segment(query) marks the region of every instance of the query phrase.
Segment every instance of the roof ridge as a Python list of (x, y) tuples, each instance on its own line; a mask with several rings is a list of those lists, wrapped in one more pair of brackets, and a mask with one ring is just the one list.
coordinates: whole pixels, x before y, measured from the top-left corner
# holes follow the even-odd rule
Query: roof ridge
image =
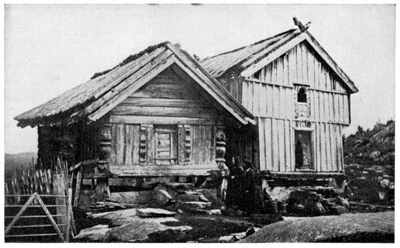
[(210, 59), (223, 55), (235, 52), (251, 46), (253, 46), (272, 39), (297, 30), (296, 28), (293, 28), (277, 34), (263, 39), (241, 47), (226, 51), (212, 56), (205, 57), (205, 58), (200, 61), (203, 62), (204, 62)]
[(143, 50), (140, 50), (139, 52), (132, 54), (128, 56), (119, 63), (113, 67), (105, 70), (104, 71), (96, 72), (90, 77), (90, 81), (91, 80), (106, 74), (111, 71), (118, 67), (124, 66), (125, 65), (146, 53), (150, 52), (162, 46), (164, 46), (167, 44), (171, 44), (171, 42), (169, 41), (162, 41), (164, 42), (160, 42), (154, 45), (149, 46)]

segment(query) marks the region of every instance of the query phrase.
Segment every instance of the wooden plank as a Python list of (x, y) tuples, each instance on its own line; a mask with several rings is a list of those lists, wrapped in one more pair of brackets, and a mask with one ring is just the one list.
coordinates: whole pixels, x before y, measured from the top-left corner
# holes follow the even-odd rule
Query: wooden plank
[(63, 235), (57, 224), (52, 215), (49, 211), (40, 197), (40, 196), (35, 193), (35, 197), (41, 206), (49, 220), (50, 220), (50, 224), (51, 223), (58, 234), (61, 240), (63, 241), (65, 240)]
[(273, 165), (272, 154), (273, 154), (272, 147), (272, 129), (271, 125), (272, 119), (264, 119), (264, 123), (265, 123), (264, 127), (265, 143), (266, 164), (266, 166), (267, 170), (271, 170), (273, 169)]
[(113, 123), (111, 127), (112, 140), (111, 145), (112, 150), (111, 148), (110, 159), (110, 163), (115, 164), (117, 163), (117, 145), (118, 137), (117, 139), (118, 131), (118, 124)]
[(77, 173), (76, 180), (75, 192), (74, 197), (74, 202), (73, 202), (75, 207), (78, 206), (79, 203), (80, 191), (82, 180), (82, 174), (80, 169)]
[(278, 122), (278, 127), (279, 135), (278, 139), (279, 145), (279, 171), (286, 171), (285, 151), (285, 145), (284, 126), (284, 122), (285, 121), (281, 120), (279, 121)]
[(331, 126), (330, 124), (326, 124), (327, 129), (327, 133), (326, 137), (327, 137), (325, 141), (327, 145), (327, 159), (328, 165), (327, 167), (329, 171), (333, 171), (332, 157), (331, 142), (332, 135), (331, 132)]
[(312, 157), (313, 169), (316, 171), (318, 171), (317, 167), (318, 165), (317, 158), (318, 154), (317, 147), (317, 133), (316, 126), (318, 126), (314, 124), (313, 127), (312, 136), (311, 134), (312, 144)]
[(136, 97), (132, 97), (130, 96), (121, 103), (121, 105), (129, 105), (143, 107), (163, 107), (167, 106), (168, 107), (172, 107), (189, 108), (207, 106), (206, 102), (199, 99), (183, 99), (173, 98), (175, 99), (167, 98), (156, 98)]
[(308, 59), (307, 61), (308, 56), (307, 51), (307, 47), (303, 44), (305, 43), (301, 43), (302, 51), (302, 66), (303, 70), (302, 75), (303, 75), (302, 80), (303, 83), (305, 83), (309, 84), (308, 73), (308, 68), (307, 70), (308, 64)]
[(209, 108), (199, 107), (193, 108), (171, 107), (144, 107), (130, 106), (120, 105), (111, 111), (111, 115), (131, 115), (154, 116), (165, 116), (188, 117), (193, 117), (212, 118), (218, 115), (214, 108)]
[(155, 153), (154, 155), (155, 146), (154, 128), (152, 124), (146, 124), (147, 136), (147, 164), (152, 164), (154, 163), (154, 159)]
[(276, 75), (277, 75), (276, 78), (276, 82), (279, 84), (283, 84), (283, 72), (282, 57), (278, 57), (280, 58), (276, 59), (276, 72), (277, 70)]
[[(71, 220), (73, 218), (71, 217), (72, 207), (72, 188), (68, 188), (68, 196), (67, 213), (67, 219), (65, 236), (64, 240), (67, 242), (71, 241), (70, 240)], [(81, 191), (78, 191), (78, 196), (80, 192)], [(76, 197), (75, 198), (76, 200)], [(79, 198), (78, 199), (79, 201)]]
[(272, 143), (273, 155), (273, 170), (275, 171), (279, 171), (279, 132), (277, 131), (278, 129), (278, 120), (273, 119), (272, 122), (272, 127), (273, 133), (272, 131), (273, 139)]
[(119, 164), (124, 164), (125, 160), (124, 158), (125, 154), (125, 132), (124, 124), (116, 124), (116, 163)]
[(203, 148), (199, 145), (200, 140), (199, 127), (201, 126), (197, 125), (193, 125), (192, 128), (193, 126), (192, 133), (193, 131), (192, 138), (193, 142), (192, 143), (192, 153), (193, 163), (197, 164), (201, 163), (200, 162), (199, 150)]
[(265, 119), (262, 118), (258, 118), (258, 130), (259, 146), (259, 150), (260, 170), (265, 170), (267, 169), (266, 164), (266, 150), (265, 146), (266, 144), (265, 125)]
[(178, 163), (180, 164), (184, 164), (185, 162), (185, 129), (184, 125), (178, 125)]
[(200, 149), (198, 150), (199, 156), (199, 163), (204, 163), (206, 159), (206, 154), (205, 154), (207, 149), (203, 149), (206, 148), (205, 143), (205, 129), (203, 125), (200, 125), (198, 131), (199, 129), (199, 143)]
[(177, 176), (210, 176), (209, 170), (219, 170), (215, 162), (214, 163), (204, 164), (199, 164), (175, 165), (167, 166), (169, 165), (158, 166), (154, 166), (150, 165), (146, 166), (140, 166), (138, 165), (133, 167), (129, 166), (121, 167), (123, 166), (110, 166), (111, 170), (118, 176), (125, 177), (134, 177), (138, 176), (154, 177)]
[(315, 158), (316, 162), (314, 165), (317, 172), (320, 171), (321, 171), (321, 146), (320, 142), (321, 136), (320, 129), (320, 125), (319, 123), (315, 123), (315, 143), (315, 151), (314, 149), (315, 154)]
[(10, 216), (13, 218), (11, 222), (7, 225), (5, 230), (4, 232), (5, 236), (11, 229), (19, 219), (28, 207), (33, 201), (36, 197), (36, 193), (35, 193), (31, 195), (24, 205), (18, 212), (15, 216)]
[(187, 124), (200, 125), (198, 124), (207, 125), (212, 125), (217, 122), (213, 119), (195, 118), (190, 117), (156, 116), (129, 116), (115, 115), (111, 115), (110, 120), (111, 123), (113, 123), (113, 127), (116, 123), (139, 124), (156, 124), (170, 125), (182, 123), (183, 124)]
[(291, 144), (290, 139), (290, 130), (289, 121), (284, 121), (284, 139), (285, 147), (284, 151), (285, 159), (284, 158), (285, 164), (285, 171), (290, 171), (291, 169), (291, 157), (290, 148)]
[(134, 146), (133, 141), (134, 137), (133, 130), (133, 125), (127, 124), (125, 126), (125, 149), (124, 164), (133, 164), (133, 150)]

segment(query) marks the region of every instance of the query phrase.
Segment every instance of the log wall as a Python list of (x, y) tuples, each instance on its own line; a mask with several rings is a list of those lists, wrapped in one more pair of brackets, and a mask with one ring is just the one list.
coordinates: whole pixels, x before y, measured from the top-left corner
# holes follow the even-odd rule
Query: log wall
[[(112, 147), (110, 157), (110, 168), (113, 173), (128, 175), (146, 175), (150, 176), (165, 175), (186, 175), (205, 174), (207, 170), (216, 169), (215, 152), (215, 135), (217, 127), (222, 124), (222, 115), (207, 96), (191, 82), (184, 81), (174, 70), (170, 68), (160, 74), (112, 110), (108, 118), (111, 125)], [(155, 129), (163, 125), (168, 125), (176, 128), (178, 157), (176, 163), (167, 165), (156, 165), (155, 150), (156, 142)]]

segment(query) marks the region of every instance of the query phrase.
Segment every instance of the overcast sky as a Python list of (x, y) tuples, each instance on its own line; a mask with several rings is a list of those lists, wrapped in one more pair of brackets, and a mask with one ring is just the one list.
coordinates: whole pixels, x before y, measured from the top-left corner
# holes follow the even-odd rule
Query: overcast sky
[(294, 27), (291, 17), (296, 16), (305, 22), (312, 21), (310, 31), (356, 84), (360, 90), (351, 100), (352, 123), (345, 133), (353, 131), (358, 125), (369, 128), (378, 120), (385, 121), (390, 118), (394, 118), (394, 69), (395, 10), (394, 5), (205, 5), (198, 6), (182, 5), (146, 6), (140, 5), (100, 6), (78, 5), (38, 6), (8, 5), (5, 10), (5, 152), (10, 153), (37, 151), (37, 129), (17, 127), (13, 117), (54, 97), (73, 86), (85, 82), (93, 73), (110, 68), (121, 61), (130, 54), (137, 52), (152, 44), (167, 40), (180, 43), (185, 50), (202, 58), (211, 55), (248, 44)]

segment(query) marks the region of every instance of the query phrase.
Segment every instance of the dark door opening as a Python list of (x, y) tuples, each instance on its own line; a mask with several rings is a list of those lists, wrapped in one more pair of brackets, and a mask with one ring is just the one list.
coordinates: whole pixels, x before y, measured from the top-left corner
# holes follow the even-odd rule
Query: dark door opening
[(313, 168), (312, 157), (312, 150), (311, 135), (311, 131), (295, 130), (295, 165), (296, 169), (301, 170), (311, 170), (315, 168)]

